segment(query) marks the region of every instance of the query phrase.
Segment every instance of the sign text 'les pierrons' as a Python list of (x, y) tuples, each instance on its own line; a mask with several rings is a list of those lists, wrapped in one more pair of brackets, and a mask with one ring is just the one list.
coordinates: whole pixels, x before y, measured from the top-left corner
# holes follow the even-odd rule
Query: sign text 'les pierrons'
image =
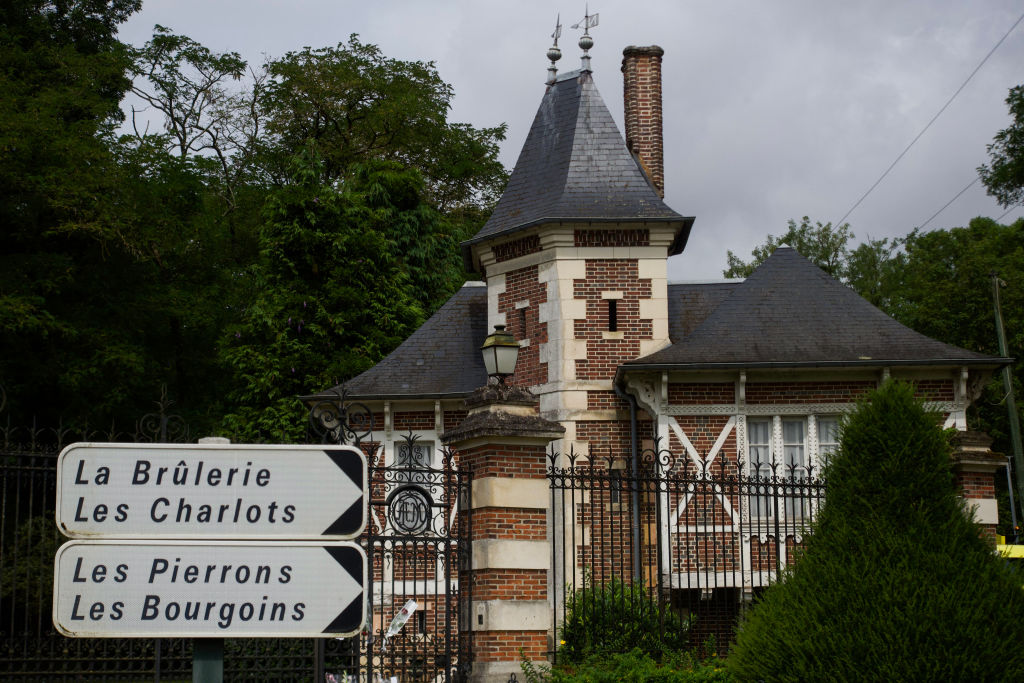
[(230, 445), (104, 444), (80, 443), (65, 448), (58, 461), (57, 522), (64, 534), (73, 538), (183, 538), (348, 539), (357, 537), (365, 526), (365, 500), (366, 465), (363, 453), (352, 447)]
[(366, 555), (356, 543), (342, 541), (320, 542), (230, 541), (122, 541), (74, 541), (64, 544), (56, 555), (54, 584), (53, 621), (60, 632), (71, 637), (343, 637), (358, 633), (365, 620)]

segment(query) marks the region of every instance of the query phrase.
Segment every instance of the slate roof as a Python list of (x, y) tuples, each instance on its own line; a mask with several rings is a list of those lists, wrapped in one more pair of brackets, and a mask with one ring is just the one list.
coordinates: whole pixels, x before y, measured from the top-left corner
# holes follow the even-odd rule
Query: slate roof
[(588, 70), (561, 74), (547, 89), (505, 191), (487, 222), (473, 238), (462, 245), (469, 265), (471, 246), (494, 237), (510, 234), (541, 223), (564, 220), (602, 222), (631, 221), (679, 221), (683, 227), (670, 254), (680, 253), (685, 245), (694, 218), (685, 218), (666, 206), (628, 149)]
[(702, 283), (668, 283), (668, 319), (670, 340), (674, 342), (681, 341), (701, 324), (707, 316), (741, 284), (743, 280), (737, 280), (730, 282)]
[(624, 363), (619, 372), (640, 369), (751, 367), (811, 367), (869, 365), (974, 365), (999, 366), (1009, 361), (945, 344), (918, 333), (897, 322), (827, 274), (790, 247), (781, 247), (726, 297), (689, 335), (656, 353)]
[[(486, 383), (486, 373), (479, 348), (487, 334), (486, 288), (483, 283), (467, 283), (408, 339), (374, 367), (345, 383), (315, 396), (327, 396), (337, 390), (345, 389), (350, 397), (368, 399), (433, 398), (467, 396)], [(672, 284), (668, 284), (670, 327), (671, 340), (680, 340), (700, 323), (720, 301), (731, 293), (737, 283), (693, 284)]]
[(407, 339), (378, 364), (347, 382), (317, 396), (326, 396), (336, 390), (346, 389), (349, 396), (368, 399), (437, 398), (465, 396), (486, 383), (487, 375), (479, 349), (487, 335), (487, 301), (486, 288), (482, 282), (469, 282), (458, 290), (444, 305)]

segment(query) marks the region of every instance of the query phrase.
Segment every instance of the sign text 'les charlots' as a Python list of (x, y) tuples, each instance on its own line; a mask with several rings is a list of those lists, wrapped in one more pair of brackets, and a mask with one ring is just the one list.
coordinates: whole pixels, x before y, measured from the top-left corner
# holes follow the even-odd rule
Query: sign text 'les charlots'
[(270, 446), (219, 444), (145, 444), (77, 443), (64, 448), (58, 460), (57, 523), (63, 533), (72, 538), (151, 539), (231, 538), (236, 539), (349, 539), (357, 537), (365, 527), (366, 462), (361, 450), (348, 446)]
[(366, 576), (366, 555), (354, 542), (193, 541), (71, 541), (61, 546), (55, 559), (53, 621), (59, 631), (69, 637), (345, 637), (358, 633), (365, 620), (364, 584)]

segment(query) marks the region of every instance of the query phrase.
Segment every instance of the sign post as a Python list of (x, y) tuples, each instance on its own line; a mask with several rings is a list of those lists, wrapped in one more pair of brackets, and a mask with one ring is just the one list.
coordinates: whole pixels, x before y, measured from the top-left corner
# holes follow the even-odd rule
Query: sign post
[(57, 551), (54, 570), (53, 619), (56, 629), (68, 637), (190, 637), (194, 643), (193, 674), (195, 681), (223, 680), (223, 637), (348, 637), (359, 633), (365, 621), (367, 572), (365, 551), (353, 541), (366, 528), (367, 470), (363, 452), (349, 446), (266, 446), (201, 443), (197, 445), (80, 443), (65, 448), (58, 460), (56, 519), (60, 532), (73, 539)]
[(214, 541), (111, 541), (72, 541), (62, 545), (55, 558), (53, 620), (58, 631), (70, 637), (183, 637), (206, 638), (239, 637), (348, 637), (359, 632), (365, 620), (364, 582), (366, 577), (366, 557), (360, 545), (346, 541), (316, 542)]
[(343, 540), (358, 537), (365, 526), (366, 463), (363, 454), (353, 447), (225, 445), (221, 444), (178, 445), (162, 444), (73, 444), (63, 450), (58, 459), (57, 522), (62, 533), (72, 538), (163, 539), (218, 538), (276, 540)]

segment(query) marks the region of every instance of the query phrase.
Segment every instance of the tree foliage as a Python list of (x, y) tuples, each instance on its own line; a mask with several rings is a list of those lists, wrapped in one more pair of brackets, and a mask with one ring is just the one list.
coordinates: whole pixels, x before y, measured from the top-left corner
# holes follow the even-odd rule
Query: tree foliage
[[(904, 240), (902, 251), (894, 255), (888, 266), (888, 280), (881, 282), (887, 293), (884, 310), (902, 323), (919, 332), (953, 345), (994, 356), (999, 355), (994, 316), (992, 275), (996, 274), (1004, 284), (1000, 296), (1010, 356), (1018, 359), (1014, 367), (1016, 395), (1022, 396), (1021, 378), (1024, 374), (1024, 361), (1020, 360), (1024, 349), (1024, 219), (1004, 226), (989, 218), (975, 218), (965, 227), (927, 232), (914, 231)], [(1003, 400), (1005, 392), (998, 378), (992, 378), (969, 416), (972, 427), (986, 431), (995, 439), (994, 450), (1010, 453), (1006, 409)]]
[(303, 436), (303, 409), (295, 397), (334, 384), (367, 369), (403, 340), (422, 322), (424, 313), (419, 299), (423, 278), (415, 277), (399, 246), (401, 239), (431, 241), (442, 218), (422, 201), (422, 183), (417, 172), (391, 162), (373, 161), (362, 166), (340, 187), (323, 184), (321, 162), (311, 152), (294, 163), (292, 181), (271, 195), (259, 236), (260, 260), (246, 275), (255, 294), (247, 303), (241, 322), (226, 341), (224, 356), (236, 375), (236, 386), (229, 398), (234, 408), (226, 423), (236, 438), (293, 442)]
[(787, 245), (793, 248), (837, 279), (843, 279), (846, 274), (846, 268), (849, 255), (848, 243), (854, 236), (850, 231), (849, 223), (833, 228), (831, 223), (822, 224), (820, 221), (812, 224), (808, 216), (804, 216), (798, 225), (793, 219), (788, 221), (787, 232), (777, 237), (769, 234), (764, 244), (754, 248), (751, 253), (753, 258), (748, 262), (744, 262), (731, 251), (727, 252), (727, 267), (722, 276), (729, 278), (746, 278), (779, 246)]
[(1004, 208), (1024, 202), (1024, 85), (1019, 85), (1010, 89), (1006, 102), (1013, 120), (1009, 127), (998, 132), (987, 148), (991, 164), (978, 167), (978, 173), (989, 194), (997, 199)]
[(375, 159), (393, 161), (418, 169), (425, 181), (427, 201), (443, 211), (467, 205), (489, 205), (495, 201), (506, 180), (505, 170), (497, 159), (497, 143), (504, 139), (505, 125), (482, 129), (446, 121), (454, 90), (442, 80), (432, 62), (395, 60), (384, 56), (377, 46), (363, 43), (353, 34), (345, 45), (291, 52), (266, 64), (267, 78), (265, 94), (260, 103), (268, 134), (264, 140), (264, 168), (271, 177), (280, 177), (296, 150), (311, 144), (321, 161), (322, 182), (332, 182), (345, 176), (352, 165)]
[(1019, 576), (998, 556), (966, 514), (950, 470), (950, 447), (934, 416), (914, 399), (911, 385), (890, 382), (864, 399), (843, 424), (840, 449), (826, 468), (829, 490), (814, 530), (798, 563), (745, 615), (726, 666), (740, 680), (804, 681), (1019, 680), (1024, 676), (1024, 655), (1017, 646), (1024, 634), (1024, 626), (1018, 616), (1024, 605)]
[[(196, 431), (210, 433), (230, 413), (229, 427), (262, 436), (283, 425), (271, 414), (301, 411), (297, 396), (350, 377), (381, 358), (465, 279), (456, 244), (478, 229), (506, 178), (496, 152), (505, 127), (480, 129), (446, 120), (452, 92), (430, 63), (394, 60), (355, 38), (334, 48), (304, 49), (252, 70), (235, 52), (219, 53), (159, 25), (149, 42), (134, 48), (116, 41), (116, 28), (141, 4), (136, 0), (15, 0), (0, 7), (0, 238), (0, 377), (12, 419), (28, 422), (34, 414), (58, 412), (74, 423), (130, 420), (149, 410), (163, 385)], [(134, 104), (128, 133), (118, 136), (122, 97), (130, 91)], [(161, 128), (148, 128), (138, 107), (163, 119)]]

